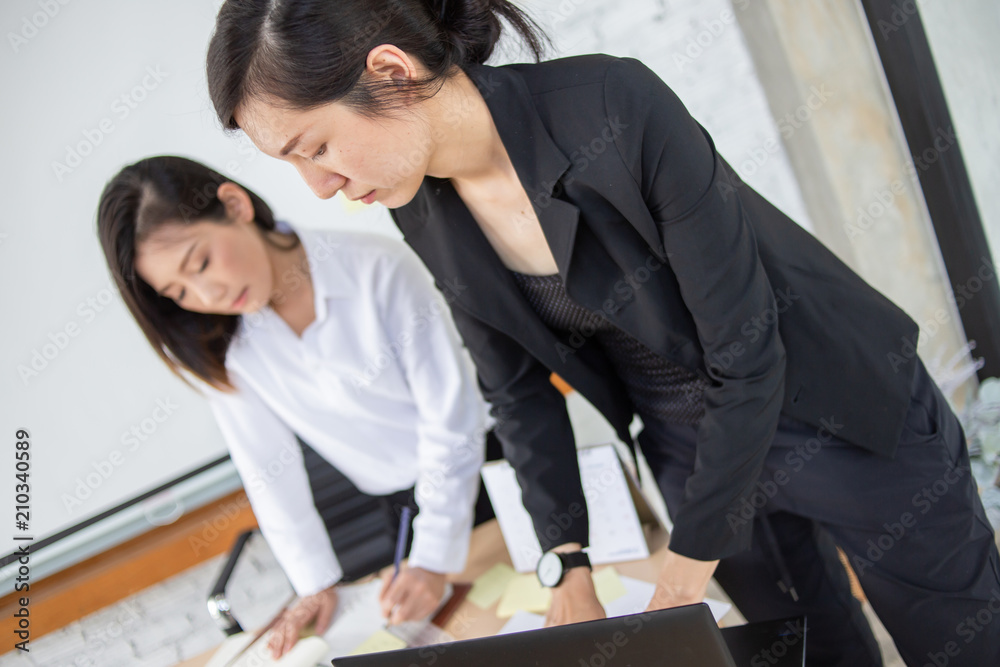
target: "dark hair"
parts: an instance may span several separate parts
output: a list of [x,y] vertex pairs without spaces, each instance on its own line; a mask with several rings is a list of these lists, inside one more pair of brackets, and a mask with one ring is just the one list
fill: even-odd
[[[122,169],[104,188],[98,205],[97,226],[101,245],[113,279],[127,307],[154,349],[174,373],[187,382],[183,370],[222,390],[233,390],[225,368],[226,351],[240,321],[240,316],[196,313],[183,309],[171,299],[160,295],[135,272],[136,246],[165,224],[191,224],[205,220],[227,222],[224,203],[217,196],[218,186],[232,180],[196,161],[174,156],[157,156],[144,159]],[[272,211],[262,199],[245,187],[254,208],[255,222],[266,241],[275,227]]]
[[[400,108],[400,93],[408,93],[415,99],[431,98],[458,68],[487,61],[502,33],[501,18],[506,20],[524,40],[537,61],[547,39],[529,15],[505,0],[227,0],[219,10],[207,57],[207,75],[210,97],[220,120],[226,129],[239,129],[233,114],[241,103],[257,97],[270,97],[295,109],[307,110],[339,99],[362,115],[375,116]],[[379,44],[391,44],[418,59],[430,71],[426,79],[404,83],[377,82],[363,76],[368,52]]]

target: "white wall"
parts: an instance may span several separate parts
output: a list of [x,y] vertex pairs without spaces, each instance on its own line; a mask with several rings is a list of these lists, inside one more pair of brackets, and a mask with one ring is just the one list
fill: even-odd
[[995,0],[921,0],[918,5],[970,177],[982,220],[985,227],[995,263],[1000,254],[1000,129],[1000,47],[997,42],[1000,37],[1000,4]]
[[[119,503],[225,453],[225,446],[201,398],[169,374],[150,348],[111,288],[95,231],[95,208],[103,184],[122,166],[151,154],[174,153],[200,159],[257,190],[280,216],[301,225],[371,227],[398,236],[383,208],[370,214],[347,214],[343,200],[325,203],[315,198],[289,165],[261,156],[245,141],[223,135],[211,109],[204,78],[204,55],[219,3],[194,0],[123,2],[92,0],[50,4],[59,11],[47,21],[38,0],[6,0],[0,10],[0,27],[5,38],[0,48],[0,75],[5,84],[3,113],[4,155],[0,165],[6,209],[0,228],[0,262],[4,323],[0,338],[1,452],[12,450],[15,428],[28,428],[32,435],[32,534],[41,537]],[[12,505],[12,456],[0,458],[0,501]],[[177,407],[161,424],[153,421],[158,400]],[[144,422],[149,435],[123,443],[124,434]],[[11,532],[4,531],[0,547],[7,551]],[[24,28],[33,21],[43,26],[35,31]],[[25,42],[9,37],[24,32]]]
[[[0,167],[7,210],[0,224],[0,279],[4,317],[0,374],[0,451],[10,452],[17,427],[32,431],[32,534],[41,537],[100,512],[224,453],[224,445],[202,400],[166,371],[111,290],[95,232],[95,207],[104,182],[124,165],[151,154],[176,153],[202,160],[259,192],[280,216],[300,225],[364,228],[399,236],[384,209],[350,210],[342,199],[326,202],[316,199],[289,165],[259,155],[247,142],[222,134],[205,91],[204,56],[219,0],[128,1],[96,0],[6,0],[0,8],[0,75],[6,86],[2,114],[6,149]],[[613,4],[595,0],[567,0],[560,4],[536,0],[528,5],[554,37],[561,54],[604,52],[641,58],[671,84],[715,137],[721,151],[747,179],[795,217],[804,220],[804,208],[783,152],[768,153],[759,167],[749,160],[779,135],[753,71],[727,0],[623,0]],[[12,505],[12,458],[0,456],[0,501]],[[156,429],[132,451],[122,436],[145,421]],[[161,425],[151,421],[158,400],[177,406]],[[36,352],[52,358],[37,360],[38,374],[22,378],[19,367],[30,368]],[[0,548],[10,550],[10,533],[4,531]]]

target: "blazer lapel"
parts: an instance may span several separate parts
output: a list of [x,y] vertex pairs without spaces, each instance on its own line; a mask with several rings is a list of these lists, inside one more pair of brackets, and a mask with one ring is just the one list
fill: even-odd
[[397,222],[407,241],[421,257],[444,290],[453,294],[459,306],[482,321],[507,334],[529,349],[537,349],[539,340],[547,336],[554,342],[553,334],[539,320],[471,214],[449,181],[427,177],[413,204],[394,212]]
[[554,186],[571,166],[571,161],[555,143],[539,116],[526,83],[520,73],[512,69],[472,65],[467,73],[478,87],[489,109],[495,125],[508,155],[532,205],[563,280],[567,281],[572,258],[580,211],[573,204],[552,197]]

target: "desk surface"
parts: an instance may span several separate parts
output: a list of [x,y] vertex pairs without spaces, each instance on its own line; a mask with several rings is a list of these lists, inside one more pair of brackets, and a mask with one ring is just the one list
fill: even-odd
[[[468,562],[464,572],[449,577],[453,582],[471,582],[499,562],[512,564],[496,520],[492,520],[479,526],[473,531]],[[496,617],[496,605],[484,611],[466,601],[456,610],[443,629],[457,639],[467,639],[495,635],[508,620]],[[667,536],[663,529],[655,529],[647,533],[652,554],[649,558],[638,561],[619,563],[612,565],[620,574],[646,581],[655,581],[661,563],[666,554]],[[204,667],[215,649],[197,657],[180,663],[177,667]],[[721,626],[743,623],[743,618],[733,609],[723,619]],[[709,597],[729,601],[719,586],[713,580],[708,589]],[[223,638],[220,631],[220,644]]]

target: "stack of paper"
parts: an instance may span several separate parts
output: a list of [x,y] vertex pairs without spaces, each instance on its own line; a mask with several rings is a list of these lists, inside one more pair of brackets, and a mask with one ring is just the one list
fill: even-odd
[[[590,543],[588,554],[593,565],[644,559],[650,555],[642,528],[630,484],[629,474],[623,467],[612,444],[581,448],[578,452],[581,480],[587,503]],[[512,467],[505,460],[486,464],[482,469],[482,476],[515,569],[519,572],[533,572],[541,555],[541,549],[530,518],[521,501],[521,490]],[[571,522],[574,518],[567,514],[561,520]]]

